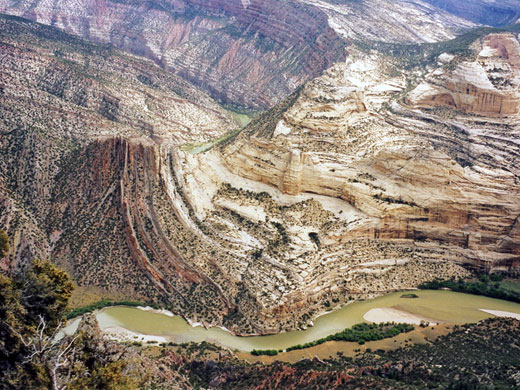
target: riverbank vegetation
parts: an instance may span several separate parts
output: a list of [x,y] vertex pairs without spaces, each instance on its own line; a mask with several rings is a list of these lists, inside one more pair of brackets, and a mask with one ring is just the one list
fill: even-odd
[[161,309],[157,304],[148,302],[148,303],[133,301],[122,300],[120,301],[106,300],[102,300],[95,303],[81,307],[77,308],[71,309],[66,315],[67,320],[69,320],[82,315],[98,310],[108,307],[117,306],[125,306],[134,307],[143,306],[147,306],[151,307],[155,309]]
[[432,290],[447,289],[464,293],[478,295],[520,303],[520,292],[512,288],[504,287],[501,285],[502,277],[498,275],[482,275],[478,281],[464,281],[463,279],[455,280],[436,280],[419,285],[419,289],[428,289]]
[[[290,351],[304,349],[319,345],[329,341],[339,341],[356,342],[362,345],[366,342],[380,340],[394,337],[402,333],[406,333],[413,330],[415,326],[408,324],[397,324],[392,322],[390,323],[385,323],[375,324],[363,323],[357,324],[338,333],[310,342],[289,347],[285,351],[289,352]],[[273,356],[285,350],[253,350],[250,354],[257,356],[265,355],[268,356]]]
[[210,388],[218,390],[297,389],[321,390],[370,389],[378,390],[387,389],[413,390],[426,389],[469,389],[474,390],[515,389],[520,387],[520,347],[517,341],[520,336],[520,321],[508,318],[492,318],[477,323],[455,327],[453,331],[423,344],[410,345],[395,349],[360,352],[355,358],[338,354],[334,357],[324,358],[301,359],[294,363],[288,363],[277,361],[270,364],[260,363],[246,364],[231,357],[220,360],[192,361],[183,366],[183,371],[189,373],[190,383],[196,388]]

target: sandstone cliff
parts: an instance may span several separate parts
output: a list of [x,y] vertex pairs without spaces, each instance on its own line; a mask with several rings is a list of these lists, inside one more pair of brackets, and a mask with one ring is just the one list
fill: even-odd
[[[207,223],[218,225],[221,238],[250,250],[251,258],[236,258],[234,273],[256,300],[264,327],[276,326],[294,313],[312,312],[319,309],[321,302],[345,302],[347,297],[364,297],[393,289],[410,288],[426,279],[468,274],[463,268],[518,273],[520,262],[520,240],[518,220],[520,212],[519,164],[518,70],[519,39],[512,34],[491,34],[474,43],[470,55],[456,57],[446,53],[430,69],[402,70],[400,59],[351,49],[351,54],[345,64],[337,64],[274,110],[253,123],[235,140],[219,150],[196,156],[184,155],[184,184],[188,201],[198,208],[197,217]],[[239,307],[242,312],[251,312],[256,309],[242,301]]]
[[53,2],[42,1],[24,2],[9,0],[0,0],[0,13],[16,15],[60,28],[65,31],[99,43],[108,43],[136,54],[148,57],[170,71],[185,78],[224,103],[254,110],[270,108],[300,85],[317,76],[335,62],[345,58],[347,47],[351,39],[371,39],[395,42],[432,42],[453,38],[459,30],[475,26],[472,23],[419,1],[368,0],[348,2],[313,0],[267,1],[261,0],[213,0],[151,1],[143,2],[127,1],[61,0]]
[[[403,59],[352,46],[348,60],[337,64],[252,123],[236,137],[226,137],[220,146],[205,152],[195,144],[222,136],[237,127],[219,105],[185,81],[146,61],[105,46],[96,46],[41,25],[6,17],[0,19],[1,66],[0,85],[1,132],[0,201],[2,222],[14,239],[11,253],[2,265],[13,267],[34,256],[45,256],[65,267],[80,284],[122,290],[129,296],[153,298],[193,320],[226,326],[239,333],[264,333],[306,326],[317,314],[359,298],[373,297],[396,289],[411,288],[426,280],[470,275],[468,269],[518,273],[520,262],[519,122],[518,117],[518,38],[511,34],[493,34],[477,41],[465,55],[443,54],[428,68],[403,66]],[[440,89],[454,100],[431,98]],[[502,97],[501,108],[494,101]]]

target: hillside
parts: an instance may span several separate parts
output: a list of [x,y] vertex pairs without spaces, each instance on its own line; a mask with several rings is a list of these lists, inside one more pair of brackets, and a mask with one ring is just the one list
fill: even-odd
[[129,1],[60,0],[51,3],[44,1],[23,2],[12,0],[0,0],[0,13],[15,15],[60,28],[67,32],[100,43],[109,43],[114,46],[151,59],[164,68],[188,80],[223,103],[249,110],[262,110],[272,107],[301,85],[315,77],[334,63],[345,59],[351,39],[374,39],[395,42],[434,42],[452,38],[462,29],[473,27],[473,23],[419,1],[393,1],[387,0],[339,1],[295,0],[273,1],[255,0],[209,1],[205,0]]
[[410,289],[433,279],[470,276],[472,270],[518,275],[520,248],[518,168],[520,47],[516,34],[492,31],[458,46],[453,44],[417,46],[404,57],[396,46],[361,44],[351,47],[347,61],[336,64],[237,134],[236,125],[220,106],[186,82],[149,62],[105,46],[88,43],[54,29],[11,17],[3,17],[0,35],[4,53],[2,80],[2,222],[15,242],[4,266],[14,267],[36,256],[47,257],[66,268],[81,286],[93,286],[135,299],[151,299],[192,320],[211,325],[223,325],[240,334],[260,334],[305,327],[318,314],[357,299],[365,299],[401,289]]

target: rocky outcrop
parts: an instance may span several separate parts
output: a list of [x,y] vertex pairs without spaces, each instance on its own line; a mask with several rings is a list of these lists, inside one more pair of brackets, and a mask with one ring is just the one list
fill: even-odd
[[[515,270],[518,258],[517,218],[519,214],[517,180],[519,171],[514,162],[518,155],[518,40],[511,34],[494,34],[486,37],[475,47],[477,55],[474,62],[462,61],[434,71],[404,99],[414,110],[393,102],[392,111],[383,112],[380,98],[404,87],[405,77],[390,78],[382,73],[378,84],[370,84],[370,76],[364,77],[357,60],[348,61],[346,67],[340,64],[306,87],[297,101],[279,119],[277,129],[270,138],[260,137],[252,131],[252,143],[246,137],[224,150],[223,158],[228,169],[245,178],[270,184],[286,194],[312,193],[342,199],[355,209],[356,215],[342,228],[321,233],[321,242],[329,244],[361,238],[389,241],[396,239],[413,240],[415,247],[427,246],[433,242],[461,256],[458,261],[480,267]],[[468,114],[447,118],[440,112],[421,112],[416,107],[450,107]],[[356,86],[359,92],[346,100],[345,90]],[[365,60],[365,69],[371,72],[370,60]],[[488,122],[481,120],[483,116],[496,118]],[[429,92],[425,94],[425,86],[434,83]],[[367,110],[346,108],[367,106]],[[363,100],[363,105],[352,103]]]
[[517,22],[520,17],[520,3],[516,0],[487,1],[485,0],[473,0],[464,4],[456,0],[422,0],[425,2],[442,9],[450,13],[471,21],[481,24],[496,26],[503,26]]
[[188,80],[224,103],[254,110],[269,108],[307,81],[317,76],[335,62],[343,60],[350,40],[382,40],[388,42],[433,42],[453,38],[460,29],[474,27],[472,23],[419,1],[368,0],[345,2],[313,0],[268,1],[216,0],[150,1],[146,2],[85,0],[80,2],[72,0],[22,2],[10,0],[0,0],[0,12],[31,19],[99,43],[108,43],[141,56],[146,56],[170,71]]
[[485,37],[479,45],[479,55],[475,60],[458,62],[448,56],[445,60],[449,63],[443,69],[439,69],[433,72],[413,91],[407,96],[407,102],[416,107],[437,107],[442,106],[451,107],[468,113],[486,116],[498,116],[503,117],[519,115],[520,109],[520,46],[518,40],[512,35],[492,34]]
[[338,1],[334,0],[302,0],[305,4],[310,4],[323,10],[328,16],[330,25],[340,36],[356,40],[370,40],[407,43],[414,42],[437,42],[454,38],[458,31],[476,26],[462,14],[454,15],[439,8],[422,1],[392,0],[394,1],[376,0]]

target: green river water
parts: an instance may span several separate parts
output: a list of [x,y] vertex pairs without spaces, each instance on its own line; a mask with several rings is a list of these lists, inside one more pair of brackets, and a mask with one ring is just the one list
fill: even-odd
[[134,332],[146,335],[162,336],[176,343],[206,341],[216,343],[229,348],[247,351],[254,349],[281,349],[315,340],[340,331],[357,323],[364,322],[363,315],[372,308],[391,307],[418,315],[444,322],[460,324],[474,322],[493,316],[477,309],[499,310],[520,314],[520,304],[479,296],[447,291],[425,290],[414,292],[420,298],[412,299],[401,298],[403,292],[399,292],[375,299],[353,303],[334,312],[323,315],[314,321],[314,326],[302,331],[294,331],[266,336],[238,337],[220,328],[191,327],[183,318],[178,316],[170,317],[166,315],[129,307],[112,307],[104,309],[96,313],[97,319],[102,329],[119,326]]

